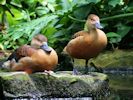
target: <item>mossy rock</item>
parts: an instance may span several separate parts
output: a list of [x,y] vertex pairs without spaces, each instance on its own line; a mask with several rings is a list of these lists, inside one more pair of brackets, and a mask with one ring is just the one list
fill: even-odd
[[14,98],[23,97],[46,97],[75,97],[98,96],[102,96],[106,94],[108,89],[108,83],[107,79],[108,79],[106,75],[101,73],[90,73],[87,75],[72,75],[72,72],[68,71],[69,72],[64,71],[66,72],[59,72],[50,74],[46,73],[37,73],[29,75],[24,72],[1,72],[0,75],[0,86],[2,86],[3,94],[4,96],[9,98],[10,97]]
[[116,67],[116,68],[120,67],[133,68],[133,51],[131,50],[116,50],[114,51],[110,51],[103,53],[101,53],[98,57],[91,60],[96,66],[100,66],[108,68],[106,67]]
[[30,78],[29,75],[24,72],[1,72],[0,75],[1,83],[0,83],[3,87],[3,92],[6,97],[12,97],[10,98],[21,97],[21,96],[25,97],[29,96],[37,90]]
[[[95,66],[105,68],[133,68],[133,50],[117,50],[113,51],[108,51],[102,52],[95,58],[90,59],[89,62],[89,63],[93,62]],[[85,63],[84,60],[75,59],[77,60],[75,60],[75,65],[82,66],[84,66]]]

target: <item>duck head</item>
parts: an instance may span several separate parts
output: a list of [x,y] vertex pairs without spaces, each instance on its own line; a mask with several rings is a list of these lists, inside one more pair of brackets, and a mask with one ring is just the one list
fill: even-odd
[[88,30],[94,29],[98,28],[99,29],[103,28],[100,23],[100,20],[98,16],[94,14],[90,14],[88,17],[87,22],[86,22]]
[[35,48],[40,48],[40,46],[44,43],[42,42],[47,42],[47,37],[45,37],[45,36],[41,34],[36,34],[38,35],[34,36],[31,42],[31,46]]

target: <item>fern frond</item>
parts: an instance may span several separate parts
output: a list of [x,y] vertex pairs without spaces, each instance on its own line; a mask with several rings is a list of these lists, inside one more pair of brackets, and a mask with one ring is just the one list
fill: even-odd
[[14,40],[12,41],[15,41],[23,36],[25,36],[30,41],[34,35],[39,33],[41,30],[43,28],[51,21],[56,18],[58,17],[55,15],[46,15],[46,16],[33,20],[29,22],[22,23],[14,26],[12,26],[7,30],[8,32],[8,37],[10,37]]

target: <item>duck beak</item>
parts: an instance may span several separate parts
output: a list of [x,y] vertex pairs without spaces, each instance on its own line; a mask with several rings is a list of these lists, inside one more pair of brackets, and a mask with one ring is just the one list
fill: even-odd
[[43,45],[40,46],[40,49],[44,50],[45,52],[49,53],[53,50],[48,46],[47,42],[43,42]]
[[103,28],[98,20],[95,24],[96,28],[101,29]]

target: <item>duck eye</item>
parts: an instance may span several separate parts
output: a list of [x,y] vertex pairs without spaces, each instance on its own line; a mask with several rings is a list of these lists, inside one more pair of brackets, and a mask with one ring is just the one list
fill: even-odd
[[93,19],[91,19],[91,21],[96,21]]
[[36,38],[36,39],[38,42],[42,42],[40,39]]

